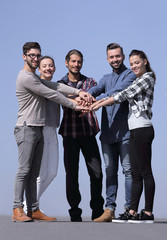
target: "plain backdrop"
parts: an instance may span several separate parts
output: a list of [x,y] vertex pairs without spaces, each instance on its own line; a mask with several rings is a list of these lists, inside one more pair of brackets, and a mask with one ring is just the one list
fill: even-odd
[[[23,44],[28,41],[35,41],[39,42],[42,48],[42,54],[51,56],[55,59],[56,65],[56,70],[53,81],[57,81],[67,73],[64,61],[66,53],[73,48],[80,50],[83,54],[84,58],[84,63],[81,72],[89,77],[92,77],[98,82],[103,75],[112,71],[106,59],[106,46],[112,42],[116,42],[123,46],[126,57],[125,63],[129,68],[128,55],[132,49],[137,49],[145,51],[157,76],[157,80],[155,88],[155,97],[153,109],[153,117],[152,121],[155,129],[155,139],[153,143],[153,150],[152,163],[156,184],[156,189],[154,209],[155,217],[165,218],[167,215],[166,208],[167,190],[166,186],[167,178],[166,138],[167,128],[166,124],[167,114],[166,102],[167,92],[167,79],[166,75],[167,63],[166,58],[167,30],[166,26],[167,18],[166,12],[167,6],[166,0],[153,1],[151,0],[142,0],[138,1],[130,0],[105,0],[101,1],[93,0],[46,0],[17,0],[13,1],[7,0],[0,0],[0,77],[1,81],[0,88],[0,104],[1,108],[0,119],[0,151],[0,214],[12,215],[12,212],[14,179],[17,171],[17,148],[14,137],[13,132],[17,117],[18,106],[15,94],[15,83],[18,72],[23,67],[22,50]],[[66,200],[65,189],[65,173],[63,163],[63,156],[62,139],[59,135],[59,144],[60,156],[58,176],[56,178],[48,188],[41,198],[41,209],[50,215],[59,216],[68,216],[68,211],[69,207]],[[80,162],[80,174],[79,178],[82,197],[82,201],[80,206],[83,210],[83,216],[91,216],[89,204],[90,197],[89,178],[85,165],[84,160],[81,153]],[[117,200],[117,209],[116,214],[123,212],[124,198],[124,178],[120,166],[119,175],[119,188]],[[102,159],[104,181],[103,195],[105,198],[105,173],[103,159]],[[101,120],[101,109],[97,113],[99,124]],[[140,208],[144,208],[144,200],[142,196]],[[98,133],[97,138],[101,152],[101,147]]]

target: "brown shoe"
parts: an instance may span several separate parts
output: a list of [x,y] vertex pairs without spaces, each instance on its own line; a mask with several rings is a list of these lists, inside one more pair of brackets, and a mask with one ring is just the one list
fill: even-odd
[[94,222],[111,222],[113,218],[114,220],[115,217],[115,212],[110,210],[111,209],[105,209],[104,213],[98,218],[94,219]]
[[57,219],[53,217],[49,217],[43,213],[38,209],[35,211],[30,212],[32,211],[28,211],[28,214],[26,214],[34,220],[41,221],[48,221],[53,222],[57,221]]
[[33,221],[31,217],[26,216],[26,214],[24,212],[23,207],[21,207],[13,209],[13,213],[12,220],[15,222],[29,222]]

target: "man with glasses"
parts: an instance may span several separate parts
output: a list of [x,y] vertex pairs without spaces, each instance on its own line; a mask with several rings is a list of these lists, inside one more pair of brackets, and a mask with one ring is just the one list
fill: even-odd
[[[45,124],[45,101],[44,97],[77,111],[84,109],[68,99],[62,94],[71,95],[78,95],[88,101],[91,96],[86,93],[59,83],[53,83],[52,86],[55,90],[50,89],[42,84],[39,77],[35,73],[36,69],[39,65],[41,54],[41,50],[40,45],[36,42],[26,42],[23,47],[23,53],[24,65],[23,69],[19,72],[16,83],[16,91],[19,107],[17,122],[14,132],[18,148],[18,169],[15,181],[14,194],[13,215],[12,217],[13,221],[24,222],[28,222],[33,220],[48,221],[55,221],[56,218],[47,216],[40,211],[38,205],[36,189],[36,180],[39,174],[40,167],[43,150],[43,139],[42,128]],[[25,191],[28,212],[27,217],[23,210],[23,199],[24,191]],[[47,80],[46,85],[49,83]]]

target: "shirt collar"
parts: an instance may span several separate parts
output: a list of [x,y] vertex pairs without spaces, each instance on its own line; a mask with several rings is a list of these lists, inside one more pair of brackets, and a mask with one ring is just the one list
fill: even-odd
[[114,74],[119,75],[127,69],[127,68],[123,63],[122,65],[119,69],[118,72],[113,72]]

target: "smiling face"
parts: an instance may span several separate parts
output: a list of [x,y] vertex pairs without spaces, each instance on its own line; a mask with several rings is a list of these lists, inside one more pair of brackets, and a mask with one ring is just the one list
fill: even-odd
[[40,72],[40,76],[42,79],[50,81],[52,78],[55,71],[55,66],[53,60],[50,58],[45,58],[41,60],[40,63],[38,70]]
[[67,69],[68,67],[69,72],[71,72],[73,74],[78,74],[80,71],[82,67],[82,61],[81,57],[75,54],[72,54],[70,57],[69,61],[66,60],[65,62]]
[[125,58],[124,53],[123,55],[120,48],[116,48],[114,49],[109,49],[107,52],[107,60],[112,68],[113,68],[113,71],[116,72],[119,70],[122,65]]
[[34,48],[30,49],[29,52],[28,50],[26,54],[23,54],[23,58],[25,62],[25,68],[30,71],[35,72],[36,68],[40,65],[39,64],[41,56],[41,51],[38,49],[32,49]]
[[129,59],[130,64],[131,68],[131,69],[137,76],[138,77],[142,76],[146,71],[146,67],[147,61],[146,59],[143,59],[139,56],[141,55],[132,55]]

